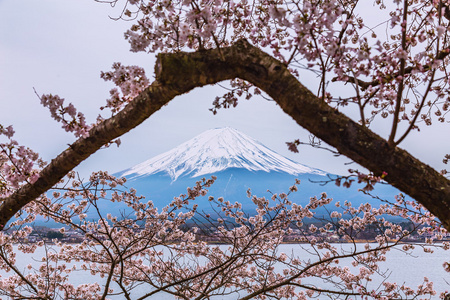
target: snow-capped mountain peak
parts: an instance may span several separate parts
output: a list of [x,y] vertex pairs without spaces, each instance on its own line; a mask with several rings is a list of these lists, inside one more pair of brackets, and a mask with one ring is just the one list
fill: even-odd
[[325,175],[325,172],[305,166],[280,155],[266,147],[252,138],[232,128],[227,127],[208,130],[186,142],[169,151],[152,158],[124,171],[121,175],[129,177],[131,179],[158,173],[164,173],[170,176],[174,181],[181,176],[187,176],[194,177],[212,174],[231,168],[237,168],[246,169],[250,171],[280,172],[295,175],[306,173]]

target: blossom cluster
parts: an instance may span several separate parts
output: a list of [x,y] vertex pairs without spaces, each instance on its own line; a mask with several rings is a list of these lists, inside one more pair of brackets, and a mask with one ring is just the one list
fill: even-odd
[[[110,93],[110,97],[107,101],[106,105],[100,108],[102,110],[106,108],[110,109],[113,115],[120,111],[128,103],[134,99],[149,85],[149,81],[145,75],[144,69],[137,66],[124,66],[119,63],[114,63],[111,72],[102,72],[100,77],[107,81],[112,81],[118,88],[111,89]],[[90,125],[86,123],[85,117],[83,113],[77,111],[73,104],[64,105],[64,99],[57,95],[47,94],[40,96],[41,104],[50,110],[51,117],[57,121],[62,123],[62,127],[69,132],[73,132],[75,136],[85,138],[89,136],[89,131],[92,127],[101,123],[105,119],[99,114],[96,123]],[[119,146],[121,142],[119,138],[105,145],[106,148],[114,142]]]
[[73,132],[76,137],[88,137],[91,126],[87,124],[83,113],[77,111],[73,104],[69,103],[66,107],[64,104],[65,99],[58,97],[60,96],[49,94],[45,94],[40,97],[42,105],[50,110],[51,117],[58,122],[62,122],[62,127],[68,132]]
[[11,126],[6,127],[0,124],[0,138],[6,138],[6,141],[0,143],[0,192],[1,198],[9,196],[11,193],[24,183],[33,183],[38,179],[40,170],[45,164],[36,152],[29,148],[21,145],[15,140],[13,139],[14,133],[13,127]]
[[121,110],[124,105],[128,103],[136,97],[149,85],[149,81],[145,74],[144,69],[137,66],[124,66],[119,63],[113,63],[113,71],[101,73],[101,77],[106,81],[111,81],[120,89],[120,93],[117,88],[113,88],[110,92],[111,97],[107,100],[107,104],[100,109],[108,108],[111,109],[112,113],[114,114]]

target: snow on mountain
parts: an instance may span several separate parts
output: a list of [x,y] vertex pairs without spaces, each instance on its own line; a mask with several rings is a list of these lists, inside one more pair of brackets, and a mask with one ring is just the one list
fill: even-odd
[[314,169],[293,161],[276,153],[252,138],[232,128],[227,127],[208,130],[188,141],[171,150],[139,164],[123,172],[120,176],[126,176],[130,179],[160,173],[169,175],[173,181],[182,176],[187,176],[194,177],[212,174],[231,168],[246,169],[250,171],[280,172],[295,175],[307,173],[321,175],[325,175],[326,173],[317,169]]

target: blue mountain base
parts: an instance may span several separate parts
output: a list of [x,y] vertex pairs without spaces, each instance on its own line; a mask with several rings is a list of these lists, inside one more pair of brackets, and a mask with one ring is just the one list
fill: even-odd
[[[334,204],[339,200],[342,204],[347,200],[355,206],[368,202],[377,207],[381,202],[359,191],[364,185],[354,183],[350,188],[338,187],[332,181],[325,185],[323,184],[331,179],[326,176],[311,174],[302,174],[295,176],[284,173],[259,171],[255,172],[236,168],[231,168],[213,175],[217,177],[215,182],[211,187],[207,188],[208,192],[206,196],[200,196],[189,204],[198,204],[198,210],[208,213],[213,213],[217,206],[208,200],[209,196],[216,198],[222,197],[231,203],[238,202],[242,204],[242,208],[246,213],[254,214],[256,207],[247,196],[247,189],[251,190],[253,196],[271,198],[273,194],[288,193],[291,186],[295,184],[295,179],[299,179],[301,183],[298,187],[298,191],[289,195],[289,200],[303,206],[308,205],[310,197],[319,196],[325,191],[329,198],[333,198],[332,207],[328,206],[328,210],[336,210]],[[195,186],[195,183],[203,178],[209,179],[211,175],[207,177],[181,177],[174,181],[168,176],[161,173],[130,180],[126,184],[126,188],[133,188],[137,190],[137,195],[145,195],[145,202],[151,200],[159,210],[168,205],[174,198],[182,194],[187,194],[187,188]],[[392,201],[398,192],[395,188],[387,185],[377,184],[375,192],[378,197]],[[104,209],[116,216],[123,207],[105,203]],[[322,208],[315,211],[319,215],[327,214],[326,209]]]

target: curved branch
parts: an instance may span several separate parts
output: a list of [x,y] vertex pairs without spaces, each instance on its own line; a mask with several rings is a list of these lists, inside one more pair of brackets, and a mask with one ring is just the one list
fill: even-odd
[[288,70],[285,65],[244,40],[240,40],[230,47],[190,53],[159,54],[155,68],[156,81],[144,91],[121,112],[92,129],[88,138],[79,139],[50,163],[40,174],[40,178],[33,184],[25,185],[3,201],[0,207],[0,225],[5,225],[8,220],[22,207],[55,185],[61,178],[82,161],[99,149],[102,145],[134,128],[175,97],[195,88],[234,78],[239,78],[250,82],[271,96],[278,105],[300,125],[325,142],[334,147],[340,152],[376,174],[388,173],[385,180],[421,203],[444,224],[446,229],[450,231],[450,182],[432,168],[418,160],[404,150],[388,144],[386,140],[334,109],[318,98],[299,82]]

